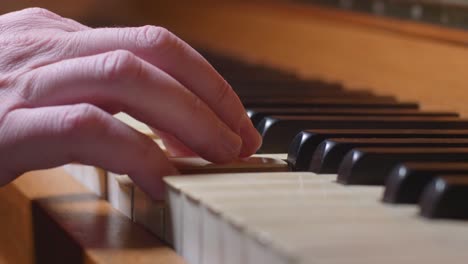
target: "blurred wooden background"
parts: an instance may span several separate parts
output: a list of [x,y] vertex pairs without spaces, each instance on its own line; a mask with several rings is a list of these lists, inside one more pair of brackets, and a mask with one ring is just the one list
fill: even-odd
[[374,17],[337,11],[325,12],[312,7],[306,7],[281,1],[195,1],[101,0],[85,0],[60,4],[54,0],[34,1],[3,1],[0,5],[0,13],[28,6],[39,6],[47,8],[64,16],[71,17],[91,26],[136,25],[151,24],[165,26],[195,46],[206,47],[236,56],[297,72],[308,78],[316,78],[342,82],[350,87],[369,88],[379,93],[394,94],[402,99],[420,101],[425,109],[460,111],[464,115],[468,115],[468,105],[463,99],[468,97],[468,81],[466,77],[468,68],[467,31],[441,28],[434,26]]

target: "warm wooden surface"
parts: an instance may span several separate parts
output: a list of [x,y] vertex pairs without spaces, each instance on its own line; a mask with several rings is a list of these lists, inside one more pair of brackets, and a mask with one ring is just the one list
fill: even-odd
[[[33,257],[33,231],[31,227],[34,225],[36,234],[35,238],[43,253],[55,252],[47,255],[46,263],[51,263],[49,257],[56,257],[55,262],[60,263],[65,263],[60,257],[68,258],[66,263],[183,263],[180,257],[153,236],[116,211],[105,201],[100,199],[75,181],[61,169],[50,170],[28,173],[6,187],[0,190],[0,200],[2,235],[0,239],[0,245],[6,259],[13,263],[32,263]],[[31,207],[34,214],[32,218]]]
[[468,32],[464,31],[465,30],[438,26],[433,24],[416,22],[400,19],[391,18],[383,16],[376,16],[355,12],[351,12],[334,8],[327,8],[323,6],[319,6],[298,4],[269,4],[269,9],[276,9],[280,8],[286,11],[285,14],[294,14],[294,16],[305,18],[310,17],[321,18],[329,20],[336,20],[347,23],[357,24],[380,30],[385,30],[399,34],[408,35],[415,37],[419,37],[423,39],[429,39],[433,41],[437,41],[446,42],[459,45],[468,45]]
[[11,263],[26,264],[33,263],[33,249],[32,222],[30,206],[30,201],[26,199],[12,184],[0,189],[0,226],[1,230],[0,241],[0,263]]
[[[164,25],[189,41],[199,46],[221,51],[253,61],[266,63],[278,67],[298,72],[303,76],[343,82],[350,87],[368,87],[381,94],[396,94],[401,100],[418,101],[427,109],[460,111],[464,116],[468,115],[468,106],[463,99],[468,97],[468,80],[466,72],[468,68],[468,50],[465,45],[454,44],[433,39],[386,29],[344,19],[336,19],[337,15],[324,14],[317,10],[304,10],[299,15],[290,7],[253,5],[246,4],[200,5],[196,7],[187,4],[182,6],[169,5],[159,9],[147,7],[144,16],[153,18],[154,23]],[[466,33],[456,35],[461,41],[466,41],[468,37]],[[411,23],[400,26],[409,31]]]

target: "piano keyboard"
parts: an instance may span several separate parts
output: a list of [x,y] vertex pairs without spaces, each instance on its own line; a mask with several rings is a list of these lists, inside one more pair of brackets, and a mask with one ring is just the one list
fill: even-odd
[[[468,191],[468,119],[459,118],[458,113],[420,110],[418,103],[402,102],[391,96],[374,94],[366,90],[347,90],[341,84],[301,79],[296,75],[262,66],[240,62],[229,58],[206,54],[208,59],[232,85],[243,102],[252,121],[263,136],[263,144],[254,158],[225,165],[215,165],[196,158],[177,158],[171,159],[182,173],[191,175],[166,177],[168,201],[153,201],[126,176],[105,172],[78,171],[75,164],[71,173],[110,202],[113,206],[127,216],[173,246],[190,264],[225,263],[420,263],[460,262],[468,254],[463,250],[468,241],[468,226],[464,220],[468,218]],[[121,120],[158,141],[149,128],[125,116],[119,116]],[[93,173],[100,181],[86,181]],[[434,222],[428,218],[443,218]]]
[[[87,166],[80,164],[68,164],[63,167],[69,174],[86,187],[100,197],[107,199],[116,208],[124,208],[125,204],[126,198],[120,198],[120,186],[115,181],[112,172],[107,172],[99,168],[91,166]],[[165,150],[162,140],[158,138],[148,126],[141,122],[124,113],[118,113],[114,117],[143,134],[144,134],[153,139],[156,144],[163,150]],[[129,211],[123,209],[120,211]]]
[[392,206],[381,203],[383,188],[374,186],[346,186],[336,183],[336,175],[319,175],[312,173],[297,173],[234,174],[202,175],[194,177],[172,177],[166,178],[169,188],[169,199],[174,228],[176,250],[191,264],[228,263],[361,263],[442,263],[446,261],[459,263],[468,257],[468,253],[463,249],[468,241],[468,229],[465,222],[443,221],[427,221],[418,216],[419,210],[417,206],[409,205]]

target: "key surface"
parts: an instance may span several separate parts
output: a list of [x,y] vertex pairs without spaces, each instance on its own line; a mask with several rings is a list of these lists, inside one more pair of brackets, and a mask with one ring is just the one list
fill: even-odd
[[464,219],[468,219],[468,174],[465,175],[451,176],[442,175],[431,182],[424,191],[420,204],[422,216],[430,218],[441,218]]
[[331,99],[327,98],[310,98],[306,97],[299,100],[284,98],[267,98],[261,101],[253,99],[251,100],[248,99],[243,101],[244,106],[248,108],[255,107],[312,107],[310,106],[325,108],[387,108],[410,109],[418,109],[418,104],[407,102],[395,102],[387,98],[375,99],[365,99],[367,98],[359,99],[335,98]]
[[340,116],[268,116],[263,119],[257,127],[263,138],[263,143],[261,147],[258,151],[260,153],[268,153],[287,152],[289,144],[300,131],[308,129],[468,129],[468,120],[454,117],[435,117],[431,118],[415,117],[393,117],[371,116],[364,117]]
[[390,101],[397,102],[396,98],[391,96],[378,96],[374,94],[369,91],[348,91],[320,89],[319,90],[309,89],[296,89],[276,90],[278,89],[270,90],[272,89],[266,90],[256,89],[254,90],[247,90],[244,92],[238,92],[237,95],[243,100],[251,100],[251,101],[268,99],[281,98],[292,98],[290,100],[294,99],[299,101],[305,98],[329,98],[329,99],[342,97],[345,96],[350,99],[352,98],[356,99],[365,98],[369,99],[374,98],[386,98]]
[[279,101],[296,101],[300,102],[306,99],[322,99],[333,100],[342,98],[346,98],[347,102],[352,100],[363,101],[371,101],[373,100],[381,102],[398,102],[397,97],[386,95],[377,95],[365,90],[351,90],[347,91],[327,90],[313,90],[304,91],[300,89],[294,90],[268,90],[267,91],[255,90],[256,92],[249,91],[246,93],[238,93],[238,95],[241,99],[253,102],[257,101],[262,102]]
[[[160,238],[168,242],[172,242],[175,238],[169,233],[171,222],[168,218],[167,209],[165,205],[162,201],[154,201],[139,188],[135,186],[132,180],[126,175],[117,175],[112,178],[118,184],[114,189],[118,191],[115,196],[120,198],[117,204],[114,200],[114,205],[119,205],[118,209],[129,215],[131,214],[134,221],[144,226]],[[246,172],[268,172],[268,177],[272,173],[283,172],[288,171],[288,166],[286,162],[270,155],[263,155],[259,156],[255,155],[254,156],[226,164],[213,164],[200,158],[191,157],[189,158],[170,158],[170,160],[175,166],[181,174],[198,174],[211,175],[215,173],[243,173],[239,175],[246,175]],[[129,210],[128,206],[123,207],[121,206],[131,202],[132,206]],[[248,179],[243,181],[248,183]]]
[[115,118],[123,122],[134,129],[154,139],[158,138],[149,127],[145,124],[122,112],[119,113],[113,116],[115,117]]
[[287,171],[289,170],[288,165],[285,161],[266,157],[253,156],[248,158],[242,159],[225,164],[215,164],[198,157],[182,157],[170,158],[171,163],[174,165],[181,174],[192,174],[215,173],[231,173],[254,172],[272,172]]
[[397,166],[393,169],[386,181],[385,189],[383,197],[383,201],[389,203],[417,203],[419,200],[424,189],[427,185],[430,182],[439,175],[449,175],[468,174],[468,162],[453,163],[447,162],[408,162]]
[[350,151],[345,157],[340,165],[338,172],[338,182],[345,184],[374,185],[383,185],[391,171],[394,167],[400,163],[412,161],[443,162],[464,162],[468,160],[468,148],[358,148]]
[[417,138],[406,139],[378,138],[335,138],[327,139],[318,146],[311,160],[309,171],[317,173],[337,173],[340,164],[346,154],[351,150],[355,148],[372,147],[412,148],[432,148],[436,147],[457,148],[468,148],[468,139],[453,139],[449,138],[445,139]]
[[[254,155],[250,157],[241,159],[225,164],[215,164],[198,157],[169,157],[169,160],[182,175],[195,174],[205,174],[228,173],[243,173],[266,172],[285,172],[289,171],[288,164],[283,160],[261,155]],[[134,185],[133,181],[126,175],[115,175],[115,177],[121,185],[130,186]]]
[[299,133],[293,140],[289,147],[287,160],[293,170],[304,171],[308,169],[310,165],[310,161],[318,145],[324,140],[330,138],[468,138],[468,130],[438,130],[398,129],[347,129],[315,129],[313,130],[306,130]]
[[[257,87],[257,89],[274,89],[278,90],[287,88],[294,89],[298,88],[303,89],[309,89],[313,90],[317,89],[336,90],[344,90],[344,86],[339,83],[328,83],[316,80],[306,80],[293,77],[279,78],[257,78],[260,76],[257,75],[251,77],[250,79],[248,75],[247,78],[237,79],[233,79],[229,82],[234,89],[242,91],[251,88]],[[246,77],[244,72],[241,77]]]
[[457,117],[458,113],[446,112],[427,112],[418,110],[408,109],[370,109],[348,108],[324,108],[309,107],[287,108],[257,107],[259,108],[250,108],[246,110],[255,127],[265,116],[276,115],[323,115],[332,116],[336,115],[347,116],[367,116],[371,115],[388,116],[401,116],[424,117]]
[[[305,96],[311,96],[315,94],[338,94],[350,92],[351,91],[346,90],[345,91],[341,85],[336,85],[320,84],[301,81],[275,81],[265,80],[259,81],[253,80],[255,81],[250,81],[232,82],[230,83],[234,90],[240,97],[251,96],[258,96],[263,94],[278,95],[303,94]],[[368,93],[372,94],[371,92]]]
[[[325,97],[334,98],[342,96],[349,96],[353,98],[363,98],[384,97],[381,95],[376,95],[371,92],[367,90],[355,90],[349,91],[321,89],[316,90],[310,89],[304,88],[306,89],[281,90],[277,89],[271,90],[263,90],[259,89],[253,90],[248,90],[238,93],[240,98],[251,98],[253,99],[281,97],[281,96],[293,98],[316,97]],[[391,98],[396,102],[396,98],[391,96],[383,96],[386,97]]]
[[376,96],[370,92],[365,91],[363,92],[360,91],[356,92],[345,91],[341,89],[316,88],[304,87],[295,87],[288,84],[281,85],[284,87],[286,86],[290,86],[286,89],[268,84],[245,84],[240,87],[234,87],[234,90],[239,97],[243,99],[248,99],[253,100],[263,98],[261,97],[273,99],[276,97],[292,97],[299,98],[301,94],[303,98],[310,98],[316,96],[330,97],[335,96],[334,98],[338,98],[343,95],[353,93],[351,94],[360,95],[365,97]]
[[[219,177],[196,176],[188,178],[178,177],[179,182],[175,185],[185,186],[182,196],[187,196],[182,202],[191,210],[182,209],[180,219],[194,220],[191,225],[186,221],[186,227],[198,229],[183,233],[191,238],[193,246],[201,249],[199,257],[204,260],[214,256],[217,261],[209,263],[353,263],[413,263],[421,261],[425,263],[439,263],[443,260],[455,261],[460,258],[464,259],[464,253],[453,255],[466,245],[466,229],[447,221],[422,221],[416,214],[418,209],[414,206],[386,206],[378,201],[383,188],[376,186],[343,186],[335,183],[333,178],[320,175],[303,176],[297,179],[297,192],[292,192],[289,186],[285,188],[290,196],[281,196],[267,188],[262,188],[255,192],[244,192],[245,188],[249,188],[249,182],[243,184],[237,175],[219,175],[229,182],[223,185]],[[216,192],[216,188],[190,188],[197,186],[215,184],[211,181],[215,181],[222,186],[227,186],[230,181],[237,181],[239,186]],[[303,181],[310,177],[322,183],[308,189],[302,190]],[[219,243],[206,245],[206,235]],[[222,258],[225,253],[238,261],[232,262]],[[265,185],[270,181],[269,177],[264,177]],[[183,183],[188,179],[192,184]],[[386,254],[390,251],[399,254]],[[193,226],[193,222],[201,223]],[[384,253],[387,257],[382,260]],[[237,198],[232,194],[237,193]]]

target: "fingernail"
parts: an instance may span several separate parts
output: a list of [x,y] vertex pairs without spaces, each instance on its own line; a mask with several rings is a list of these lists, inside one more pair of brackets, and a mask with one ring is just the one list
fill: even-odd
[[240,157],[243,158],[243,157],[247,157],[253,154],[258,150],[262,143],[262,138],[258,131],[257,130],[253,125],[250,119],[246,116],[244,119],[240,128],[240,135],[242,139],[242,149],[240,153]]

